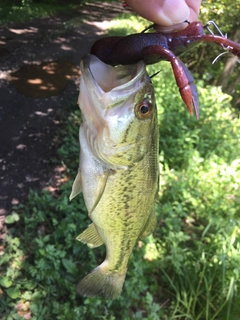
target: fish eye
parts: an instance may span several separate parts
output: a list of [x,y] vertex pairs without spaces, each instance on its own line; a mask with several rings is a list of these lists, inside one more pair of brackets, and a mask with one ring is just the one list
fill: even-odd
[[149,107],[146,105],[142,105],[141,107],[140,105],[140,111],[142,115],[143,113],[143,115],[148,113],[149,111]]
[[143,101],[137,105],[136,112],[138,117],[142,119],[148,118],[152,113],[153,109],[152,103],[148,100],[145,100]]

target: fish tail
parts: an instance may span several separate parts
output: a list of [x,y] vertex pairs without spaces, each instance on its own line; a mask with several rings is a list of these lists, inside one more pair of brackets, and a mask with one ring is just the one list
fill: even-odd
[[90,273],[81,280],[77,286],[77,293],[83,296],[102,296],[108,299],[114,299],[118,297],[121,293],[127,270],[123,273],[116,272],[112,272],[107,270],[100,265],[100,266],[96,268]]

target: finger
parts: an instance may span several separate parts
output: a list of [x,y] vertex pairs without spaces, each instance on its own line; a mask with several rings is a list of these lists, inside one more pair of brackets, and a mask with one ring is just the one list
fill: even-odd
[[161,31],[169,32],[170,31],[182,29],[187,25],[182,22],[186,20],[195,21],[197,18],[201,1],[201,0],[164,0],[150,0],[146,1],[142,0],[126,0],[127,4],[136,12],[143,17],[153,22],[158,25],[157,29]]
[[126,3],[136,12],[143,17],[157,24],[164,26],[170,26],[182,22],[188,18],[190,14],[190,10],[185,1],[186,0],[178,0],[180,1],[172,0],[147,0],[149,1],[141,0],[126,0]]
[[201,0],[186,0],[186,4],[187,4],[190,10],[190,15],[188,20],[191,22],[196,21],[198,18],[201,2]]

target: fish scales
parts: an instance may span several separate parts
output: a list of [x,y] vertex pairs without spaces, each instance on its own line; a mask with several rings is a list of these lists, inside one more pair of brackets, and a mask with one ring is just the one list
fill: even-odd
[[125,278],[129,258],[138,239],[144,238],[153,232],[156,222],[154,206],[158,189],[158,134],[157,113],[153,88],[143,62],[128,66],[121,66],[113,67],[105,64],[92,55],[87,55],[81,62],[81,75],[79,102],[83,118],[83,122],[80,128],[80,160],[79,171],[72,188],[71,199],[82,191],[92,224],[76,238],[93,248],[105,244],[106,248],[106,257],[103,263],[81,280],[77,287],[77,292],[84,296],[92,296],[101,295],[107,298],[114,299],[120,295]]

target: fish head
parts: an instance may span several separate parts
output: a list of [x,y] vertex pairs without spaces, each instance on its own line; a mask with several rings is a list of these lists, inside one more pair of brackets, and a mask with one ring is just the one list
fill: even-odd
[[129,65],[110,66],[102,62],[96,56],[88,55],[81,60],[81,74],[80,91],[78,103],[82,112],[83,120],[83,129],[86,141],[89,147],[95,156],[108,164],[123,166],[141,160],[151,146],[151,141],[157,129],[157,114],[153,87],[150,79],[146,71],[144,62],[141,61],[135,64]]

